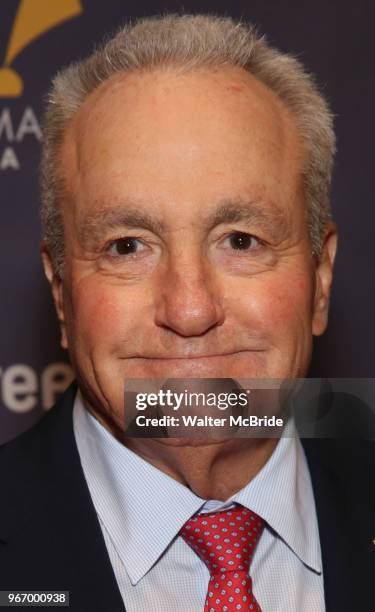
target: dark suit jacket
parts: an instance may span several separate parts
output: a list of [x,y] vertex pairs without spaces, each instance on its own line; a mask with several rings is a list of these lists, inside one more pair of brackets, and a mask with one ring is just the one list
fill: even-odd
[[[70,608],[77,612],[123,612],[124,608],[107,552],[101,530],[82,470],[73,432],[72,409],[76,388],[74,383],[58,403],[37,426],[0,449],[0,590],[70,590]],[[323,560],[326,607],[328,612],[369,612],[375,610],[375,447],[372,442],[349,440],[304,440],[304,445],[312,477],[317,509]]]

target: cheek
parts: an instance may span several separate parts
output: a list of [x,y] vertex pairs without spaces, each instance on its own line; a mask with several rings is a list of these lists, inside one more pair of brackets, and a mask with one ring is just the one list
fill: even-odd
[[283,276],[270,273],[262,277],[253,278],[241,292],[236,291],[237,303],[243,315],[248,317],[250,323],[257,323],[262,330],[274,335],[280,335],[285,331],[295,327],[299,328],[307,325],[311,326],[312,308],[312,285],[310,279],[307,275]]
[[136,327],[143,315],[142,310],[142,297],[136,292],[115,284],[102,283],[94,277],[81,280],[74,287],[72,293],[72,315],[73,331],[75,339],[80,338],[82,342],[96,348],[105,345],[113,344],[116,340],[128,335],[134,327]]

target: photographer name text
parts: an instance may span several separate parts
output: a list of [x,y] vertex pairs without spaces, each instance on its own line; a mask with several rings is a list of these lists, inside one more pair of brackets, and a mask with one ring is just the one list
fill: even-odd
[[182,426],[187,427],[274,427],[284,427],[284,419],[274,416],[264,416],[260,417],[255,415],[245,416],[235,416],[231,415],[226,417],[214,417],[205,415],[201,417],[194,415],[182,415],[181,417],[165,415],[158,417],[147,417],[141,414],[136,417],[136,424],[140,427],[178,427]]

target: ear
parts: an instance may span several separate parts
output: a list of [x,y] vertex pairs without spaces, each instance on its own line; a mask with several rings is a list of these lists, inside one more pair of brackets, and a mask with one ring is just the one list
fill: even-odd
[[313,335],[318,336],[323,334],[327,326],[330,296],[333,274],[333,269],[336,253],[338,236],[336,226],[333,222],[329,222],[327,226],[322,251],[317,263],[315,273],[316,277],[312,331]]
[[47,279],[50,285],[61,331],[61,347],[67,349],[68,345],[66,333],[65,317],[63,295],[63,283],[60,275],[56,272],[50,252],[48,247],[44,241],[42,241],[40,248],[44,271]]

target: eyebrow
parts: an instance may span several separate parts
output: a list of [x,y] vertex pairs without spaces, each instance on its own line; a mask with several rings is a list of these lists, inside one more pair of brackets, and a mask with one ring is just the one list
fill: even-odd
[[[106,233],[124,228],[131,229],[142,228],[159,235],[168,230],[167,225],[154,215],[141,210],[139,205],[123,202],[121,206],[113,208],[104,208],[86,216],[78,225],[78,233],[81,241],[87,245],[94,244],[101,240]],[[270,233],[273,238],[282,239],[287,234],[289,227],[286,216],[280,208],[273,204],[256,201],[232,200],[222,200],[217,209],[202,221],[202,226],[210,230],[221,224],[238,223],[245,223],[249,225],[255,225]]]
[[232,223],[245,223],[249,225],[256,225],[267,231],[275,238],[281,238],[285,236],[289,229],[288,219],[283,211],[277,205],[256,201],[245,202],[242,200],[232,201],[223,202],[215,212],[208,218],[210,229],[218,225]]
[[158,219],[152,215],[139,210],[134,204],[128,204],[124,203],[120,208],[106,209],[102,209],[85,217],[78,225],[78,233],[81,240],[84,244],[89,244],[98,242],[106,232],[118,230],[121,228],[142,228],[154,233],[162,233],[165,229],[165,225]]

